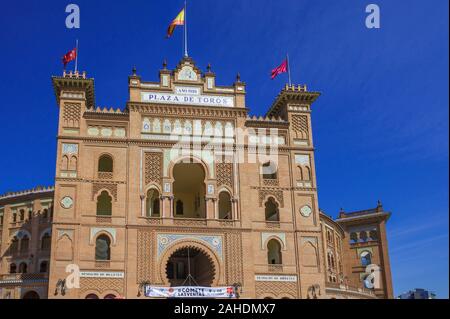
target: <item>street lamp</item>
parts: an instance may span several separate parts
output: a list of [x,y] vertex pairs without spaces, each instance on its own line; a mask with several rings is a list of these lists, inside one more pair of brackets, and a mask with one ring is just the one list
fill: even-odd
[[58,295],[58,291],[60,291],[61,295],[63,296],[65,295],[66,287],[66,280],[64,279],[59,279],[56,284],[56,287],[54,295],[56,296]]

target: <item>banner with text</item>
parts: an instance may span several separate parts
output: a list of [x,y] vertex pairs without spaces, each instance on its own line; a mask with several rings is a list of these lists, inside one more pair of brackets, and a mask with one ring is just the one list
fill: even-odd
[[145,288],[145,296],[148,297],[178,298],[236,298],[234,287],[199,287],[195,286],[173,287],[156,287],[147,285]]
[[141,92],[141,101],[143,102],[163,104],[191,105],[205,106],[222,107],[234,107],[234,98],[229,96],[207,95],[176,94],[169,93],[155,92]]

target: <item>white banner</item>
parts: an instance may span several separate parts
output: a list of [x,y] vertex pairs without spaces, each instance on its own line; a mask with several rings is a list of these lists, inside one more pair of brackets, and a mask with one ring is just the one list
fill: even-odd
[[199,287],[195,286],[173,287],[158,287],[146,285],[145,288],[145,296],[148,297],[178,298],[236,298],[234,287]]

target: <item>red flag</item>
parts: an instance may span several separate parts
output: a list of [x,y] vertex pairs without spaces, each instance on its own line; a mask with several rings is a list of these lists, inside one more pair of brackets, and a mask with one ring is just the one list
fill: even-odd
[[272,70],[271,74],[271,78],[272,80],[278,75],[282,73],[284,73],[288,72],[288,61],[286,58],[282,63],[281,65],[276,68]]
[[75,60],[77,55],[77,49],[75,48],[67,53],[62,57],[62,61],[64,65],[64,67],[71,61]]

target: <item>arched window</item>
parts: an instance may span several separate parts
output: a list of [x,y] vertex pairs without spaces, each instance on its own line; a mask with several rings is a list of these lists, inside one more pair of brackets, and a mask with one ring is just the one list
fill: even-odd
[[61,163],[61,170],[66,170],[64,171],[68,170],[69,162],[68,158],[65,154],[62,158]]
[[89,294],[84,298],[87,299],[99,299],[99,297],[95,294]]
[[8,271],[12,274],[15,274],[17,271],[17,267],[15,263],[11,263],[13,264],[10,264],[10,271]]
[[102,191],[100,195],[97,198],[97,215],[100,216],[111,216],[112,214],[112,199],[108,192],[106,191]]
[[15,211],[12,215],[12,220],[14,223],[17,222],[17,214]]
[[265,204],[265,220],[268,221],[279,221],[279,212],[278,205],[275,200],[274,198],[270,197]]
[[183,206],[183,202],[181,200],[177,200],[176,205],[176,215],[183,215],[184,211]]
[[105,235],[101,235],[97,237],[95,247],[95,259],[99,261],[109,261],[110,259],[110,246],[111,242],[109,237]]
[[275,163],[270,161],[265,163],[262,166],[262,171],[263,179],[277,179],[277,167]]
[[23,253],[27,252],[29,248],[29,237],[26,235],[24,235],[21,240],[20,243],[20,252]]
[[48,262],[46,261],[42,261],[40,264],[40,273],[46,273],[48,270]]
[[206,189],[205,181],[206,173],[205,168],[193,158],[189,158],[180,161],[174,165],[172,174],[174,179],[173,186],[173,190],[174,198],[173,207],[176,217],[189,218],[206,218],[206,201],[205,203]]
[[228,192],[221,192],[219,195],[219,219],[232,219],[232,213],[231,198]]
[[78,170],[77,169],[77,158],[76,156],[72,156],[70,159],[69,166],[69,170],[74,171]]
[[366,242],[368,238],[367,233],[366,231],[361,231],[359,235],[360,242]]
[[300,179],[300,180],[304,180],[303,175],[303,170],[301,165],[299,165],[297,166]]
[[50,249],[51,243],[51,237],[49,233],[48,232],[44,234],[41,239],[41,248],[42,250],[46,250]]
[[267,243],[267,248],[268,264],[277,265],[281,265],[282,263],[281,245],[277,240],[273,239],[272,239]]
[[103,155],[99,158],[98,165],[98,172],[107,172],[112,173],[113,171],[113,160],[111,156],[107,155]]
[[363,251],[360,256],[361,264],[361,265],[365,267],[371,264],[372,262],[372,258],[371,253],[367,251]]
[[27,264],[25,262],[21,262],[23,263],[20,263],[19,268],[19,273],[27,273]]
[[369,232],[369,240],[374,241],[378,240],[378,234],[376,230],[373,230]]
[[299,165],[298,168],[299,173],[300,177],[300,180],[305,181],[310,181],[311,179],[311,171],[309,167],[305,165]]
[[327,240],[330,244],[331,243],[333,242],[332,238],[332,234],[331,231],[327,230],[326,233]]
[[10,248],[12,253],[17,253],[19,248],[19,241],[17,237],[15,236],[11,241],[11,243]]
[[116,299],[116,296],[113,294],[109,294],[105,296],[104,299]]
[[353,232],[350,235],[350,243],[352,244],[357,243],[358,239],[358,237],[357,233]]
[[25,217],[25,212],[22,208],[20,211],[20,221],[24,221]]
[[32,212],[31,208],[28,212],[28,220],[31,220],[32,218]]
[[146,204],[146,216],[149,217],[160,216],[160,202],[159,193],[158,191],[154,189],[150,189],[147,193]]
[[312,180],[311,179],[311,171],[309,167],[308,166],[304,166],[303,180],[308,181]]

